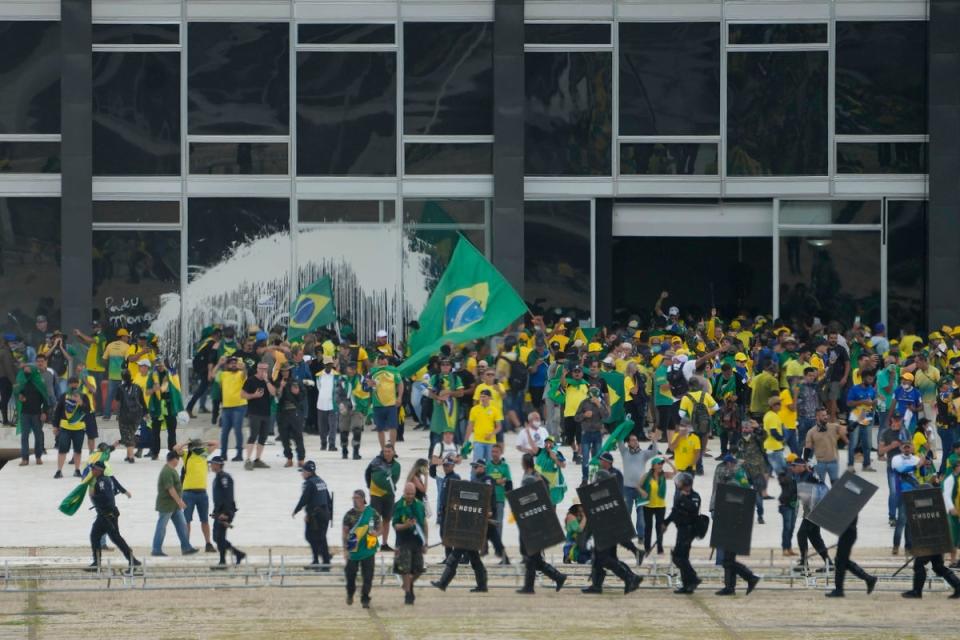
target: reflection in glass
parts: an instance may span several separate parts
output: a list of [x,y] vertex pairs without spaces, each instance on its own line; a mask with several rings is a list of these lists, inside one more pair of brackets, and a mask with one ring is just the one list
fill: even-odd
[[591,317],[591,288],[592,278],[590,241],[591,221],[591,203],[587,201],[555,201],[529,202],[524,203],[524,293],[528,306],[537,315],[559,307],[566,314],[579,318]]
[[176,224],[180,223],[180,205],[178,201],[93,201],[93,223],[113,223]]
[[525,175],[536,176],[579,175],[611,175],[611,133],[612,125],[611,54],[602,52],[526,52],[525,57],[526,92],[525,129]]
[[191,345],[197,340],[203,327],[216,322],[246,328],[253,323],[266,330],[287,320],[290,301],[291,246],[289,228],[289,201],[285,199],[261,198],[189,198],[188,203],[188,283],[183,300],[183,316],[188,325],[188,334]]
[[620,89],[619,122],[621,135],[718,135],[720,131],[720,30],[718,22],[697,23],[621,23],[619,38],[619,69]]
[[480,251],[486,255],[485,229],[465,229],[452,226],[444,228],[439,227],[426,229],[410,226],[404,226],[403,276],[404,280],[404,311],[406,320],[415,320],[439,281],[449,263],[459,238],[464,237]]
[[190,143],[190,174],[256,174],[260,175],[275,174],[284,175],[288,173],[288,152],[286,143],[267,143],[232,142],[228,143]]
[[610,44],[611,40],[610,24],[604,23],[527,23],[524,27],[524,38],[526,44]]
[[428,23],[405,22],[404,27],[404,133],[429,135],[456,134],[493,134],[493,23],[436,22]]
[[58,198],[8,198],[0,198],[0,279],[3,283],[4,296],[0,297],[1,326],[5,332],[12,332],[26,339],[33,329],[36,315],[47,315],[50,328],[59,328],[61,278],[60,261],[61,257],[60,202]]
[[402,202],[404,212],[403,223],[434,224],[480,224],[484,224],[487,201],[483,200],[428,200],[406,199]]
[[128,175],[180,175],[180,119],[179,52],[93,52],[93,175],[123,176]]
[[772,307],[771,273],[772,269],[772,239],[768,237],[614,237],[612,252],[612,284],[614,316],[626,322],[633,313],[642,318],[652,317],[654,305],[666,282],[670,282],[670,305],[676,304],[684,315],[708,317],[711,307],[716,307],[720,316],[731,318],[743,313],[750,317],[769,313]]
[[94,319],[100,320],[108,334],[112,335],[116,329],[125,328],[131,332],[149,331],[158,335],[163,356],[179,358],[179,338],[180,231],[94,230],[93,235],[93,309]]
[[60,142],[8,142],[0,141],[0,173],[60,173]]
[[245,22],[241,23],[192,22],[188,24],[189,47],[188,64],[189,134],[248,134],[279,135],[288,134],[289,108],[289,27],[287,22],[267,23]]
[[0,21],[0,118],[0,133],[33,134],[60,133],[60,31],[58,22],[34,21]]
[[819,317],[823,322],[838,321],[844,326],[850,326],[857,315],[864,325],[871,326],[880,320],[880,233],[871,231],[787,230],[783,228],[780,232],[780,316],[789,324],[809,323],[813,317]]
[[828,52],[740,52],[728,54],[727,171],[730,176],[760,176],[827,175],[827,115]]
[[927,134],[927,21],[836,22],[836,134]]
[[779,209],[779,224],[827,225],[848,224],[866,224],[877,225],[881,224],[881,204],[879,200],[854,201],[831,201],[798,200],[794,201],[781,201]]
[[297,57],[297,171],[299,175],[358,175],[379,176],[396,175],[396,54],[392,52],[299,52]]
[[102,23],[92,25],[92,40],[94,44],[129,44],[152,45],[179,44],[180,24],[137,24],[115,23]]
[[405,173],[409,175],[475,175],[492,173],[492,144],[478,143],[439,143],[435,144],[421,143],[410,143],[405,145]]
[[369,223],[388,222],[395,219],[395,202],[391,200],[380,201],[374,200],[298,200],[298,220],[302,223]]
[[903,331],[910,334],[927,328],[926,301],[928,234],[927,203],[923,201],[901,201],[887,200],[887,271],[888,335],[894,336]]
[[298,24],[298,43],[303,44],[336,44],[340,45],[353,44],[393,44],[395,40],[395,28],[393,24],[343,24],[339,23],[317,24],[302,24]]
[[837,143],[837,172],[843,174],[921,174],[926,173],[927,144],[920,142],[867,142],[863,143]]
[[750,23],[746,24],[729,24],[729,44],[791,44],[814,43],[826,43],[828,36],[828,25],[824,23],[790,23],[784,24],[762,23]]
[[620,143],[620,174],[625,175],[718,175],[718,143]]

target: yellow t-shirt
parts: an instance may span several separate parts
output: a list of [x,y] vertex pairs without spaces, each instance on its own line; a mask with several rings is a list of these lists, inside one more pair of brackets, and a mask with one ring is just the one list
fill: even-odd
[[659,492],[659,481],[651,475],[649,482],[650,492],[648,499],[647,507],[654,508],[663,508],[666,506],[665,499],[660,497]]
[[503,397],[500,385],[498,384],[490,385],[485,383],[481,383],[476,386],[473,396],[474,401],[478,406],[481,391],[485,390],[489,390],[491,394],[491,400],[490,405],[498,409],[502,415],[503,407]]
[[810,360],[809,365],[817,369],[817,380],[823,380],[825,373],[825,364],[822,356],[818,353],[812,353]]
[[717,401],[708,393],[702,391],[690,391],[681,398],[679,409],[685,413],[687,417],[692,417],[695,405],[695,400],[700,400],[702,396],[702,401],[708,413],[711,417],[715,412],[717,407]]
[[692,433],[678,439],[674,448],[674,465],[678,471],[685,471],[694,468],[696,463],[701,446],[699,437]]
[[155,360],[156,356],[153,351],[148,348],[142,351],[139,348],[136,344],[132,344],[128,348],[126,356],[128,358],[134,355],[138,356],[132,361],[128,361],[128,368],[135,379],[138,368],[137,362],[142,359],[146,359],[150,361],[151,367]]
[[104,363],[102,358],[103,352],[107,345],[104,338],[99,335],[95,336],[91,336],[95,339],[88,346],[85,362],[88,371],[101,372],[105,371]]
[[222,408],[231,408],[235,407],[246,406],[247,402],[241,395],[241,391],[247,376],[245,369],[235,371],[221,371],[219,376],[220,380],[222,403]]
[[785,429],[794,430],[797,428],[797,423],[798,417],[795,409],[791,411],[788,407],[793,403],[792,396],[789,389],[784,389],[780,391],[781,404],[781,408],[778,415]]
[[149,377],[149,372],[145,375],[140,375],[139,366],[137,366],[132,374],[132,382],[141,389],[145,402],[147,401],[147,381]]
[[186,453],[184,456],[184,465],[185,471],[182,486],[182,490],[206,490],[207,481],[207,459],[205,455],[200,455],[193,453]]
[[901,358],[905,358],[913,354],[913,348],[916,343],[922,343],[923,339],[919,336],[915,335],[907,335],[902,338],[899,345]]
[[779,415],[771,410],[768,410],[764,416],[763,421],[763,426],[766,437],[764,441],[764,447],[765,451],[770,452],[779,451],[784,449],[784,443],[771,436],[771,433],[776,433],[782,437],[783,435],[784,426]]
[[564,417],[574,417],[582,401],[587,398],[589,391],[589,385],[585,383],[577,385],[567,384],[565,393]]
[[[83,394],[87,399],[92,410],[96,409],[95,397],[94,393],[99,393],[95,378],[88,374],[81,382],[80,389]],[[88,385],[92,386],[95,391],[91,391]]]
[[472,407],[469,414],[469,420],[473,425],[473,439],[475,443],[492,444],[496,442],[496,432],[495,434],[496,423],[503,420],[503,416],[502,411],[491,403],[487,407],[477,404]]

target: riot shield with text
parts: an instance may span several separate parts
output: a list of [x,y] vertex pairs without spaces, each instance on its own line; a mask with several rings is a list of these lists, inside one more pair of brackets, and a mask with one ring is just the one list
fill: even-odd
[[728,484],[718,484],[716,488],[716,497],[714,502],[713,523],[710,540],[710,546],[732,554],[749,555],[751,547],[752,531],[754,520],[753,516],[756,503],[756,491],[752,488]]
[[533,555],[549,547],[564,541],[565,536],[556,514],[555,508],[551,501],[546,483],[539,481],[518,488],[508,492],[506,496],[516,520],[520,537],[527,555]]
[[577,492],[587,517],[587,525],[593,536],[595,548],[604,549],[612,547],[635,536],[635,532],[616,478],[611,477],[578,488]]
[[904,492],[902,496],[906,512],[907,525],[910,534],[912,546],[910,552],[915,557],[941,554],[950,552],[953,544],[942,492],[936,488],[922,488]]
[[805,517],[815,524],[839,536],[846,530],[879,487],[848,471],[836,481],[827,493]]
[[492,487],[488,484],[459,480],[450,480],[447,490],[447,499],[444,515],[442,541],[445,547],[475,551],[481,550],[486,539],[488,520],[488,513],[491,503]]

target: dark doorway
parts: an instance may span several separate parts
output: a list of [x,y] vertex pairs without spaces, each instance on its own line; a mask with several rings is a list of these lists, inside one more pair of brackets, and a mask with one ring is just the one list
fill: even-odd
[[649,317],[660,292],[666,290],[670,294],[667,305],[677,305],[684,317],[702,318],[709,315],[711,307],[716,307],[720,317],[730,319],[743,312],[752,317],[762,313],[770,313],[772,306],[772,238],[766,237],[614,237],[613,242],[613,302],[615,318],[623,319],[632,314]]

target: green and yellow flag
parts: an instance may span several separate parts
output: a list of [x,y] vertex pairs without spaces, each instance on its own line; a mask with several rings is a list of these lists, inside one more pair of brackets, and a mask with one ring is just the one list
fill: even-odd
[[422,312],[419,319],[420,328],[411,338],[412,355],[399,366],[403,377],[410,377],[448,342],[459,344],[493,335],[501,331],[526,312],[527,308],[520,296],[497,270],[468,240],[460,237],[449,264]]
[[599,456],[603,453],[610,451],[616,448],[618,443],[626,439],[633,429],[636,424],[629,418],[625,418],[617,427],[604,441],[597,455],[592,458],[589,464],[594,465],[599,465]]
[[288,331],[288,340],[293,341],[298,340],[305,334],[315,330],[319,327],[334,323],[336,319],[336,311],[333,296],[330,276],[324,276],[311,284],[301,292],[291,306]]
[[618,424],[626,417],[624,404],[625,390],[625,376],[614,370],[609,371],[602,371],[600,377],[605,381],[607,385],[610,409],[610,416],[603,422],[607,424]]

